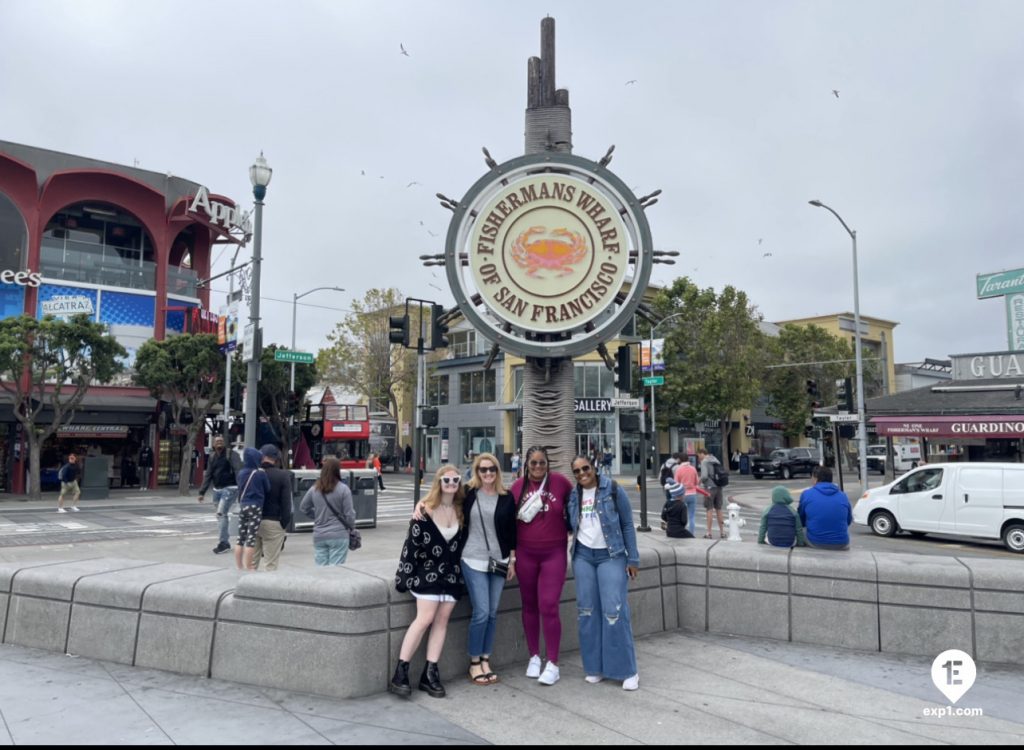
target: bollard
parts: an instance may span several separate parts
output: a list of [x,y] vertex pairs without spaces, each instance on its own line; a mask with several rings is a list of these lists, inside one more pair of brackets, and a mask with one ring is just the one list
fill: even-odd
[[727,522],[729,531],[727,541],[742,541],[739,529],[745,525],[745,519],[740,517],[740,507],[730,496],[730,501],[727,506],[728,516]]

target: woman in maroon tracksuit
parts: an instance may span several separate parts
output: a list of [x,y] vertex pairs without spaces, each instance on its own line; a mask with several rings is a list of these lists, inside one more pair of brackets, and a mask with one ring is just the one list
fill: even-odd
[[[526,451],[525,475],[513,484],[511,491],[519,507],[530,500],[532,495],[539,492],[543,508],[529,523],[517,520],[516,574],[519,580],[522,605],[522,617],[527,645],[531,655],[526,674],[546,685],[552,685],[559,680],[558,658],[561,635],[559,603],[567,572],[567,549],[568,533],[565,519],[567,500],[574,486],[564,475],[549,471],[547,451],[535,445]],[[541,671],[540,632],[542,623],[548,664]]]

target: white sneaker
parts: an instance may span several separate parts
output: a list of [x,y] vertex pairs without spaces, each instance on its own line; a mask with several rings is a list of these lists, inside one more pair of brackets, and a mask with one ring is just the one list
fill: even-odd
[[603,675],[586,675],[585,681],[590,684],[597,684],[603,681]]
[[639,685],[639,676],[640,675],[636,674],[631,677],[623,681],[623,689],[627,691],[634,691],[638,689]]
[[79,512],[80,510],[80,508],[76,506],[72,506],[71,510],[74,512]]
[[59,513],[66,513],[67,511],[63,508],[58,508],[57,511]]
[[534,655],[529,659],[526,675],[529,678],[533,678],[535,679],[539,677],[541,673],[541,660],[539,655]]
[[553,663],[549,661],[546,666],[543,672],[538,679],[538,683],[546,685],[553,685],[559,680],[560,676],[559,667]]

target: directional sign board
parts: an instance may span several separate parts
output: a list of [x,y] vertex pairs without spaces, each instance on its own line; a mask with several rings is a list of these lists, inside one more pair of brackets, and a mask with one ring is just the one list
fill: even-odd
[[314,362],[314,355],[310,353],[300,352],[285,350],[275,350],[275,361],[292,363],[311,364]]
[[656,376],[652,377],[643,377],[643,386],[657,386],[664,385],[665,380],[664,376]]
[[613,408],[628,408],[639,409],[642,405],[642,400],[638,398],[612,398],[611,401]]

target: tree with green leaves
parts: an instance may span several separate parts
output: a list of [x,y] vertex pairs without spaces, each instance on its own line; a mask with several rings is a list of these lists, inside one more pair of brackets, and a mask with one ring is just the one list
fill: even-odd
[[[30,498],[40,499],[40,448],[43,442],[70,422],[92,383],[109,383],[123,368],[122,359],[128,355],[126,349],[108,333],[105,325],[91,321],[87,315],[81,313],[66,320],[46,316],[42,320],[26,315],[0,320],[0,386],[14,398],[14,415],[25,431],[29,448]],[[42,419],[43,409],[50,409],[48,418]]]
[[[258,413],[266,418],[274,432],[281,437],[286,449],[291,442],[288,433],[289,416],[287,407],[290,388],[290,363],[275,361],[275,351],[286,348],[271,344],[263,348],[261,359],[261,374],[258,387],[259,397],[257,404]],[[301,404],[309,389],[317,382],[317,369],[315,364],[295,364],[295,391]],[[296,420],[301,419],[301,415],[296,413]]]
[[683,277],[656,294],[652,307],[657,319],[667,321],[657,332],[665,337],[665,385],[659,388],[657,418],[662,429],[681,418],[697,423],[707,420],[719,420],[722,450],[726,451],[732,412],[752,407],[761,391],[764,367],[767,363],[766,338],[759,325],[762,317],[743,292],[727,285],[719,294],[711,288],[700,289],[687,278]]
[[[363,299],[352,302],[352,310],[327,338],[331,345],[318,353],[317,366],[324,382],[341,384],[344,388],[367,397],[371,407],[386,404],[392,416],[398,415],[398,392],[409,392],[415,388],[416,371],[415,356],[410,356],[410,350],[389,341],[389,316],[405,314],[405,301],[398,289],[369,289]],[[413,346],[418,334],[419,320],[413,316],[410,325],[410,341]]]
[[[769,345],[773,362],[766,370],[765,391],[768,401],[765,412],[781,420],[784,434],[791,439],[802,435],[806,424],[812,415],[812,401],[818,401],[823,406],[835,405],[837,398],[836,380],[851,376],[854,371],[852,347],[844,340],[815,325],[785,324],[777,337],[771,340]],[[813,396],[808,393],[808,380],[815,384],[817,395]]]
[[223,391],[224,358],[219,349],[216,336],[211,334],[182,334],[169,337],[162,341],[150,340],[137,351],[135,383],[147,388],[154,397],[169,402],[174,423],[186,426],[186,443],[182,451],[178,490],[181,496],[189,495],[189,478],[192,454],[199,434],[211,405]]

